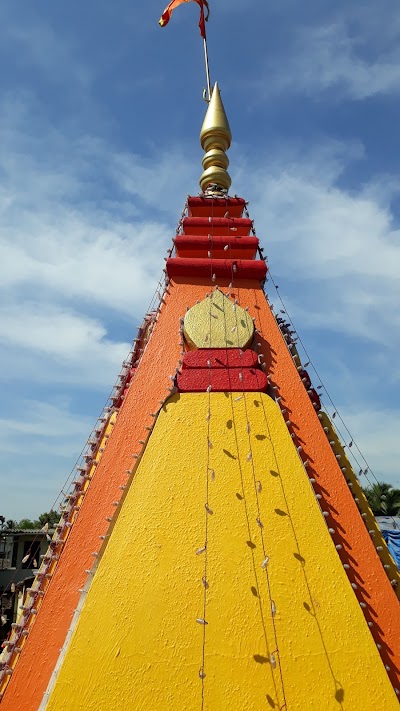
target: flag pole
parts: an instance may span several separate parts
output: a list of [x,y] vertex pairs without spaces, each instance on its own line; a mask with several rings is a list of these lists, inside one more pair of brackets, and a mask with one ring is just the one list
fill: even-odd
[[211,99],[211,86],[210,73],[209,64],[208,51],[206,35],[205,35],[203,39],[204,45],[204,54],[205,58],[206,76],[207,80],[208,98],[208,103]]

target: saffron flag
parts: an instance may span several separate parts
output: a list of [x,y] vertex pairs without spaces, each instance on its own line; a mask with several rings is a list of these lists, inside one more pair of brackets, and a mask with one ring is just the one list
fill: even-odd
[[[205,21],[207,21],[209,16],[209,6],[207,0],[193,0],[199,5],[200,9],[200,18],[199,25],[201,35],[205,40],[206,36]],[[167,25],[171,18],[173,12],[175,8],[184,3],[192,1],[190,0],[172,0],[166,8],[163,13],[159,21],[160,26],[163,27]],[[207,15],[205,15],[204,7],[207,11]]]

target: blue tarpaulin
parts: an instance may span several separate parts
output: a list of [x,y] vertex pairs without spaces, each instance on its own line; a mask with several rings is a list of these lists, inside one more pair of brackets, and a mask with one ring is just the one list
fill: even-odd
[[376,516],[377,522],[381,530],[383,536],[388,546],[390,552],[399,570],[400,570],[400,516]]
[[383,530],[382,534],[388,546],[390,552],[396,564],[398,569],[400,570],[400,530]]
[[396,531],[396,530],[400,531],[400,516],[381,516],[379,515],[375,517],[381,531],[386,531],[384,530],[392,531]]

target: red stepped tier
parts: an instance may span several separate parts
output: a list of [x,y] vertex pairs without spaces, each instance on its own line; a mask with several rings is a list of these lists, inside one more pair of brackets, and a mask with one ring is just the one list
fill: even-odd
[[259,368],[257,355],[249,349],[244,351],[236,348],[231,350],[225,349],[203,349],[186,353],[183,359],[183,367],[177,378],[177,384],[180,392],[204,392],[208,390],[215,392],[255,392],[266,391],[268,384],[267,377],[263,371]]
[[259,392],[266,391],[268,384],[266,375],[260,370],[243,368],[243,370],[237,369],[201,369],[196,371],[191,369],[185,369],[178,375],[177,382],[178,388],[180,392],[205,392],[209,386],[212,392]]
[[177,235],[174,241],[177,257],[190,258],[207,258],[209,252],[211,252],[213,258],[226,259],[227,256],[234,259],[254,259],[256,255],[259,242],[258,237],[248,236],[237,237],[229,235],[225,236],[218,235],[211,238],[204,235]]
[[178,258],[168,258],[166,265],[167,272],[169,277],[193,277],[208,278],[209,280],[213,277],[231,280],[233,275],[235,279],[251,279],[261,282],[265,279],[267,272],[267,267],[265,262],[261,260],[202,259],[192,258]]
[[214,217],[223,217],[228,211],[229,217],[240,218],[247,203],[243,198],[233,198],[229,197],[225,198],[213,198],[210,204],[210,198],[200,197],[188,197],[188,207],[189,217],[208,217],[210,213],[210,207],[211,205]]
[[258,363],[258,358],[256,353],[248,348],[244,351],[237,349],[229,349],[225,348],[221,349],[200,349],[185,353],[183,361],[183,369],[205,369],[211,368],[215,369],[222,368],[249,368],[256,367]]
[[188,217],[183,219],[183,230],[185,234],[192,234],[208,236],[210,233],[213,237],[217,235],[248,236],[252,227],[252,221],[247,218],[235,218],[213,217],[206,218],[200,217]]

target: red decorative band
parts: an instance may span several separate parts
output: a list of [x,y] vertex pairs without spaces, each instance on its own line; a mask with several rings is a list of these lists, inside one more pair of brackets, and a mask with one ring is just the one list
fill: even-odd
[[258,366],[257,354],[250,350],[243,351],[240,349],[201,349],[184,354],[182,370],[177,377],[177,385],[180,392],[205,392],[209,389],[213,392],[265,392],[268,386],[267,376]]
[[252,222],[249,218],[213,217],[188,217],[183,219],[183,230],[185,234],[195,234],[208,236],[209,233],[213,236],[220,235],[244,236],[249,235],[252,226]]
[[222,236],[220,235],[214,236],[211,241],[208,236],[202,235],[177,235],[174,242],[178,257],[201,258],[207,258],[209,251],[213,258],[226,259],[227,255],[231,259],[235,258],[253,259],[256,255],[259,242],[258,238],[253,236]]
[[225,348],[219,349],[199,349],[191,351],[185,353],[183,360],[183,368],[198,369],[210,368],[214,369],[229,368],[253,368],[258,366],[258,358],[256,353],[249,349],[243,350],[235,348],[231,349]]
[[190,196],[188,199],[188,204],[189,216],[194,217],[208,217],[211,213],[215,217],[223,217],[228,213],[229,217],[234,217],[241,218],[246,202],[243,198],[234,198],[230,197],[224,198],[207,198],[198,196],[194,197]]
[[236,260],[228,259],[224,260],[212,259],[180,258],[169,258],[166,263],[167,273],[169,277],[207,277],[211,280],[213,276],[230,280],[235,279],[244,279],[255,280],[261,282],[265,279],[267,272],[267,266],[265,262],[261,260]]
[[227,370],[217,369],[208,371],[204,369],[196,371],[189,369],[185,369],[178,375],[177,382],[178,388],[180,392],[205,392],[210,387],[212,392],[264,392],[267,388],[267,377],[262,371],[254,369],[232,370]]

